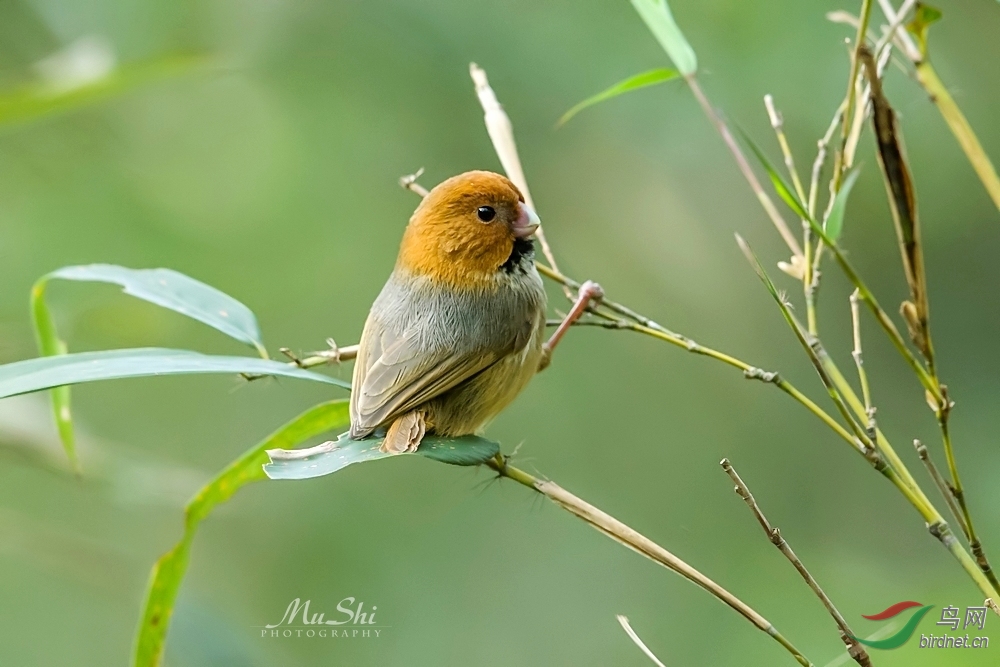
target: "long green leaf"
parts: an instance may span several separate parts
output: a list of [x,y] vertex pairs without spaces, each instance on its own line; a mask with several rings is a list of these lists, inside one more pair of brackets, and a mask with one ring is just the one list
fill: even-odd
[[841,187],[836,196],[830,210],[830,213],[825,223],[825,229],[828,236],[831,240],[836,241],[842,232],[847,202],[851,191],[860,173],[860,169],[855,169],[849,173],[842,183]]
[[[279,450],[269,450],[270,462],[264,466],[264,471],[270,479],[296,480],[308,479],[331,474],[351,464],[395,456],[379,449],[384,437],[374,437],[355,441],[343,433],[337,440],[328,442],[308,450],[291,451]],[[415,453],[442,462],[457,465],[479,465],[492,458],[499,452],[499,444],[477,436],[448,437],[429,435],[424,437]]]
[[613,98],[628,92],[668,81],[681,76],[677,70],[661,68],[641,73],[628,78],[578,103],[564,114],[559,120],[557,126],[563,125],[583,109]]
[[687,41],[673,17],[666,0],[631,0],[632,4],[662,47],[682,74],[686,76],[693,75],[697,70],[697,59],[694,51]]
[[54,279],[110,283],[120,285],[125,293],[195,319],[239,341],[254,347],[263,359],[268,357],[257,320],[252,311],[241,302],[217,289],[181,273],[166,268],[146,269],[134,269],[108,264],[87,265],[63,267],[48,274],[39,281],[43,291],[45,283]]
[[204,56],[181,54],[175,54],[119,66],[106,75],[89,82],[66,89],[56,89],[44,82],[32,83],[16,89],[0,93],[0,126],[31,121],[61,112],[70,111],[80,107],[106,99],[148,83],[185,73],[206,61]]
[[132,663],[134,667],[153,667],[161,663],[167,633],[177,595],[188,565],[190,548],[198,526],[218,504],[225,502],[245,484],[265,478],[262,466],[269,460],[264,450],[276,448],[292,448],[313,437],[349,424],[348,400],[338,400],[321,404],[300,415],[246,452],[200,490],[186,506],[184,534],[180,541],[157,561],[152,570],[134,647]]
[[767,173],[779,197],[798,215],[804,220],[808,220],[809,216],[804,205],[797,197],[791,188],[775,168],[766,155],[756,144],[744,130],[738,128],[745,142],[751,149]]
[[[60,339],[45,298],[45,293],[49,282],[55,279],[112,283],[122,286],[126,293],[200,321],[238,340],[254,347],[263,358],[268,357],[255,315],[242,303],[218,290],[178,272],[167,269],[132,269],[114,265],[95,264],[60,268],[40,278],[33,287],[31,294],[31,308],[39,352],[45,356],[62,355],[67,353],[66,343]],[[67,386],[54,389],[51,393],[54,417],[63,446],[74,468],[79,468],[76,456],[70,402],[70,390]]]
[[0,366],[0,398],[39,391],[67,385],[104,380],[164,375],[222,373],[283,376],[317,381],[350,389],[348,382],[279,362],[249,357],[219,356],[207,355],[192,351],[156,348],[134,348],[43,357],[17,362]]

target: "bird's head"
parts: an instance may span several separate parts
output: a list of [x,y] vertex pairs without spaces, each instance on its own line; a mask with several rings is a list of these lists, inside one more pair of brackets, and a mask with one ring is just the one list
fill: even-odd
[[512,269],[517,260],[531,251],[531,236],[539,225],[538,217],[526,203],[518,188],[504,176],[487,171],[472,171],[452,177],[433,188],[417,208],[410,220],[402,241],[397,267],[458,288],[475,288],[495,283],[496,273]]

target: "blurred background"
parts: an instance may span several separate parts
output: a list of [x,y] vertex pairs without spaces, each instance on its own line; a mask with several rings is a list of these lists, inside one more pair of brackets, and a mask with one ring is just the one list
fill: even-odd
[[[395,181],[423,166],[427,186],[465,169],[498,169],[467,74],[470,60],[483,65],[515,125],[522,158],[548,236],[567,274],[600,281],[610,296],[693,338],[785,376],[828,406],[813,370],[732,239],[739,231],[772,268],[786,252],[718,137],[682,83],[673,82],[588,109],[558,131],[554,123],[572,104],[634,73],[670,64],[628,2],[217,0],[207,2],[15,0],[0,4],[0,95],[140,67],[112,94],[31,120],[10,114],[0,131],[0,363],[36,356],[28,309],[29,289],[38,276],[63,265],[97,262],[176,269],[222,289],[256,311],[272,354],[282,345],[304,352],[357,341],[368,308],[392,268],[401,231],[417,201]],[[490,483],[490,474],[407,457],[304,482],[251,484],[205,522],[197,537],[167,644],[169,665],[647,665],[614,620],[623,613],[667,665],[791,665],[781,648],[713,598],[511,482]],[[757,527],[717,462],[729,456],[769,515],[861,635],[881,626],[861,619],[903,599],[936,605],[920,630],[934,633],[940,607],[982,605],[980,593],[896,491],[818,421],[782,393],[712,361],[631,333],[573,329],[552,365],[487,431],[530,470],[552,479],[671,549],[759,610],[818,665],[837,664],[843,650],[830,617]],[[151,564],[181,536],[183,503],[214,473],[282,423],[338,391],[309,383],[200,376],[97,383],[74,390],[84,476],[67,473],[43,395],[0,401],[0,663],[20,666],[126,664]],[[922,211],[935,341],[944,378],[958,404],[951,422],[970,502],[989,552],[1000,561],[1000,450],[995,446],[1000,362],[996,258],[1000,252],[1000,218],[935,108],[907,74],[892,66],[886,87],[901,117]],[[825,20],[827,10],[858,11],[859,2],[674,0],[673,11],[698,54],[708,96],[780,161],[761,100],[773,93],[803,173],[845,89],[847,28]],[[59,326],[73,351],[150,345],[238,355],[247,351],[211,329],[100,285],[57,283],[48,292]],[[999,4],[982,0],[957,0],[930,33],[933,61],[994,160],[1000,160]],[[890,311],[907,293],[869,131],[843,237],[854,261]],[[881,425],[929,494],[933,489],[907,442],[921,437],[944,465],[935,424],[916,381],[869,318],[864,319],[866,358]],[[376,607],[384,630],[379,639],[261,639],[258,627],[276,621],[296,596],[330,612],[346,596]],[[825,341],[846,372],[851,367],[848,286],[829,261],[819,307]],[[919,650],[914,639],[900,650],[872,653],[877,665],[994,665],[1000,652],[1000,619],[989,617],[985,632],[998,645],[985,650]],[[85,54],[79,72],[36,64],[66,50]],[[799,286],[774,270],[798,304]]]

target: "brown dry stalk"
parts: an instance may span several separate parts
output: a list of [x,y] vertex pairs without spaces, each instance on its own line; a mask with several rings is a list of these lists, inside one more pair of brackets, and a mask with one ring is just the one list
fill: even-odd
[[841,638],[848,650],[848,654],[862,667],[871,667],[870,658],[860,643],[855,639],[852,631],[839,611],[783,537],[778,528],[772,526],[759,507],[753,495],[728,459],[723,459],[720,464],[735,484],[735,491],[744,501],[750,509],[773,545],[788,559],[803,578],[833,618],[838,627]]

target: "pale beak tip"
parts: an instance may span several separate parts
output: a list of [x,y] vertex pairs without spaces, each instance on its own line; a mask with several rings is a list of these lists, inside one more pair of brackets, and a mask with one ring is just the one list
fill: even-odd
[[520,203],[521,210],[517,220],[513,228],[514,235],[518,238],[527,238],[534,234],[539,227],[541,222],[537,214],[531,207],[524,203]]

